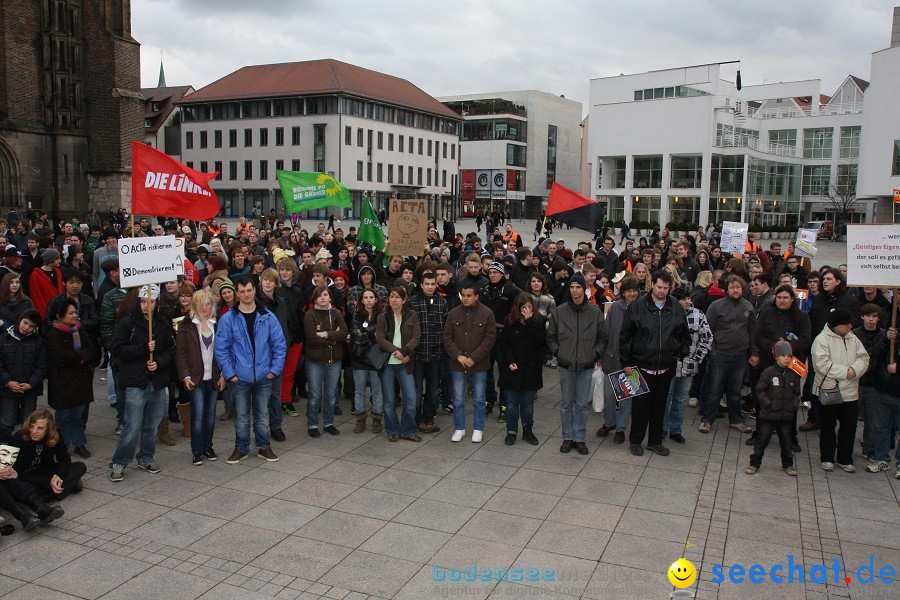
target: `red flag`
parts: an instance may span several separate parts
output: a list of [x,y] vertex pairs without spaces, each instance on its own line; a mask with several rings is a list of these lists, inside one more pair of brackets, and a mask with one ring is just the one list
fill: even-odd
[[553,220],[581,229],[593,232],[602,225],[603,209],[602,205],[591,199],[581,195],[555,182],[553,182],[549,196],[546,217]]
[[204,173],[190,168],[171,157],[136,140],[132,144],[132,214],[163,216],[195,220],[207,220],[215,217],[219,211],[217,196],[209,186],[209,181],[217,177],[218,173]]

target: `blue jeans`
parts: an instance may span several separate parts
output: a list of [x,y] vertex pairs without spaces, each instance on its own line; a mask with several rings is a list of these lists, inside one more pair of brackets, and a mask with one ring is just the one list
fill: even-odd
[[253,429],[257,448],[261,449],[270,445],[268,404],[273,380],[266,378],[256,382],[235,381],[228,384],[233,390],[233,397],[236,411],[235,422],[235,445],[244,454],[249,454],[251,409],[253,420]]
[[693,382],[694,376],[675,377],[673,380],[669,390],[667,401],[666,412],[663,423],[663,431],[664,435],[681,434],[685,411],[685,403],[689,396],[690,389]]
[[[385,430],[388,435],[398,434],[402,436],[410,436],[416,434],[416,388],[414,376],[406,371],[406,364],[388,364],[381,374],[382,389],[385,396],[388,400],[384,408],[384,420]],[[399,384],[401,397],[402,415],[398,422],[396,407],[393,401],[396,391],[395,384]]]
[[156,444],[157,430],[162,419],[167,414],[168,404],[168,393],[165,387],[157,390],[150,384],[143,388],[125,387],[125,403],[122,430],[111,463],[126,466],[135,458],[140,465],[147,465],[154,462]]
[[366,384],[368,383],[371,387],[371,403],[373,416],[381,416],[384,411],[383,406],[383,399],[381,385],[381,381],[378,372],[374,370],[353,369],[354,387],[354,409],[358,417],[364,414],[366,410],[365,406]]
[[604,376],[604,424],[607,428],[624,433],[627,428],[630,421],[632,402],[631,398],[620,401],[617,409],[615,397],[612,387],[607,376]]
[[88,410],[89,404],[83,404],[81,405],[68,408],[56,409],[55,414],[56,424],[62,439],[67,448],[81,446],[86,444],[85,429],[85,416]]
[[7,397],[0,399],[0,438],[8,437],[13,431],[17,423],[23,423],[26,417],[35,410],[37,400],[35,396],[25,397],[20,395],[17,397]]
[[106,368],[107,384],[107,399],[110,406],[117,406],[117,390],[115,386],[114,372],[111,363],[108,363]]
[[518,423],[520,416],[523,428],[530,428],[533,426],[534,406],[534,395],[537,390],[506,390],[507,399],[506,429],[508,434],[517,434],[518,430]]
[[[872,430],[872,441],[876,460],[890,463],[890,445],[893,438],[895,429],[900,428],[900,397],[891,395],[880,391],[873,390],[866,405],[865,422],[865,430]],[[898,444],[895,459],[900,468],[900,445]]]
[[456,430],[466,430],[466,424],[465,403],[467,378],[471,378],[473,390],[473,430],[483,431],[484,427],[486,406],[485,394],[487,378],[487,372],[465,372],[451,371],[451,376],[453,391],[453,410],[454,426]]
[[208,449],[212,449],[215,423],[216,403],[216,391],[211,380],[206,380],[198,383],[194,389],[189,392],[191,409],[191,421],[190,425],[191,435],[191,449],[193,454],[199,454]]
[[578,371],[571,371],[560,366],[558,369],[562,395],[560,410],[562,425],[562,435],[564,440],[571,440],[577,442],[584,442],[586,434],[587,412],[587,406],[590,399],[590,388],[593,371],[589,369]]
[[447,354],[442,351],[440,362],[440,381],[438,397],[436,400],[437,404],[444,406],[452,406],[452,381],[449,358]]
[[705,393],[703,397],[703,417],[702,422],[711,424],[717,419],[719,402],[724,392],[727,397],[730,424],[741,424],[746,420],[740,409],[740,394],[745,372],[748,364],[746,355],[728,356],[712,354],[707,356],[706,385]]
[[341,372],[341,363],[328,364],[311,361],[306,361],[306,370],[309,395],[307,406],[308,429],[319,429],[319,409],[322,405],[323,418],[323,426],[327,427],[333,424],[335,406],[337,398],[337,391],[338,383]]
[[[490,367],[487,372],[486,395],[486,402],[492,406],[497,404],[498,396],[495,385],[494,368],[495,363],[499,365],[502,361],[502,353],[499,343],[496,343],[492,349],[490,359]],[[500,388],[499,395],[499,402],[500,406],[507,407],[507,393],[505,389]],[[499,328],[497,331],[499,337]]]
[[[115,392],[114,393],[115,403],[111,405],[116,406],[116,414],[117,424],[121,425],[123,423],[126,405],[126,388],[120,385],[117,371],[111,371],[111,376],[109,381],[112,381]],[[168,389],[167,391],[167,399],[168,397]]]
[[281,391],[283,377],[283,373],[272,380],[271,392],[269,398],[268,411],[269,409],[269,425],[270,429],[281,429],[283,418]]

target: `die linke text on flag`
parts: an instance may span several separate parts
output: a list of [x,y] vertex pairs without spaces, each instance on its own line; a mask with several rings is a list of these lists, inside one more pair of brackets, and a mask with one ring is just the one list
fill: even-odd
[[215,178],[219,173],[204,173],[190,168],[169,156],[137,141],[132,141],[132,214],[153,215],[195,220],[207,220],[215,217],[220,210],[216,193],[209,187],[209,181]]

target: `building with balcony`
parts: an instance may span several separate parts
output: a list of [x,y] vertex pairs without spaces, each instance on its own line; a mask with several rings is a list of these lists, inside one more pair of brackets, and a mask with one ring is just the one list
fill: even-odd
[[575,190],[580,188],[582,103],[548,93],[534,90],[508,92],[494,92],[443,97],[437,98],[462,118],[460,170],[460,189],[464,214],[473,214],[479,210],[509,210],[514,217],[536,218],[543,214],[553,181]]
[[[244,67],[175,102],[181,109],[182,160],[190,167],[207,172],[217,171],[221,174],[211,183],[227,216],[266,214],[270,209],[283,210],[284,204],[275,174],[276,170],[326,172],[349,188],[354,203],[347,216],[359,216],[363,196],[370,196],[375,209],[386,208],[388,197],[428,197],[430,216],[449,213],[458,185],[459,126],[461,117],[407,80],[330,59]],[[305,213],[304,218],[324,218],[335,210],[330,208]]]

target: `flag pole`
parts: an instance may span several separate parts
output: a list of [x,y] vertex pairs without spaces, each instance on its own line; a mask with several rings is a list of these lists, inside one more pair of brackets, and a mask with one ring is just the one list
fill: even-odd
[[[152,342],[153,340],[152,327],[152,318],[153,310],[155,307],[155,302],[152,298],[152,296],[150,284],[146,284],[147,293],[148,305],[150,309],[148,313],[148,333],[149,341]],[[153,352],[151,349],[149,358],[149,362],[153,362]]]
[[[898,296],[900,296],[900,288],[893,288],[892,307],[891,328],[897,328],[898,310]],[[895,364],[895,356],[896,340],[890,340],[890,350],[888,364]]]

